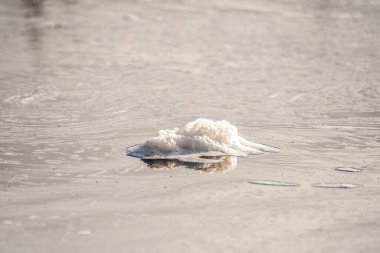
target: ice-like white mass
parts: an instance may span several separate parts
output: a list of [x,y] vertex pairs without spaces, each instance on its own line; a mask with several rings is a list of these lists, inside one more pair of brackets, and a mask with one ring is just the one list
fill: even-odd
[[278,152],[278,149],[261,144],[250,142],[239,136],[237,128],[225,120],[219,121],[215,121],[201,118],[186,124],[183,129],[175,128],[172,130],[160,130],[158,136],[149,139],[145,142],[127,149],[127,155],[144,159],[176,159],[181,161],[190,162],[214,163],[222,161],[217,157],[224,156],[244,156],[262,154],[265,152]]

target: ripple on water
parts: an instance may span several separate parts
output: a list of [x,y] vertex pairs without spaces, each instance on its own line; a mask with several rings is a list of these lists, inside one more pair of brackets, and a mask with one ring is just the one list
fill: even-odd
[[2,221],[2,224],[5,225],[9,225],[13,224],[13,221],[9,220],[6,220]]
[[334,169],[337,171],[348,172],[354,173],[361,172],[363,171],[363,169],[351,167],[339,167]]
[[299,184],[287,182],[274,181],[266,180],[253,180],[255,181],[250,181],[247,183],[259,185],[278,186],[299,186]]
[[57,220],[61,218],[57,215],[51,215],[53,216],[48,216],[47,219],[52,220]]
[[78,234],[83,236],[87,236],[92,234],[93,233],[89,230],[81,230],[77,232],[79,233]]
[[361,185],[346,183],[317,183],[312,185],[313,187],[324,188],[332,188],[345,189],[356,188],[360,186]]

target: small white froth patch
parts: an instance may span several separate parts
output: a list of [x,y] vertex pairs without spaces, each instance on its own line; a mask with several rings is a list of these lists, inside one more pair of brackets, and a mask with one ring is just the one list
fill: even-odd
[[251,184],[270,186],[297,186],[299,185],[295,183],[285,182],[276,181],[264,180],[252,180],[254,181],[249,181],[250,185]]
[[334,169],[337,171],[348,172],[354,173],[361,172],[363,171],[363,169],[351,167],[339,167]]
[[345,189],[356,188],[360,186],[361,185],[346,183],[317,183],[312,185],[313,187],[326,188],[330,188]]
[[218,162],[209,160],[207,157],[230,156],[245,156],[259,154],[266,152],[278,152],[279,149],[248,141],[239,136],[237,128],[225,120],[219,121],[214,121],[202,118],[186,124],[183,129],[175,128],[172,130],[160,130],[157,137],[150,138],[146,142],[126,149],[127,155],[144,159],[176,159],[182,161],[199,163],[210,162]]

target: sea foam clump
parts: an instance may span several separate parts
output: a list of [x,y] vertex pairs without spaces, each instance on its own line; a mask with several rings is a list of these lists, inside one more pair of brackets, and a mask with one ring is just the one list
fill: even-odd
[[174,159],[187,162],[200,162],[209,163],[220,162],[219,156],[244,156],[262,154],[265,152],[278,152],[279,149],[248,141],[238,135],[238,131],[236,127],[224,120],[220,121],[214,121],[201,118],[187,124],[183,129],[175,128],[172,130],[160,130],[158,136],[149,139],[145,142],[127,149],[127,155],[144,159]]

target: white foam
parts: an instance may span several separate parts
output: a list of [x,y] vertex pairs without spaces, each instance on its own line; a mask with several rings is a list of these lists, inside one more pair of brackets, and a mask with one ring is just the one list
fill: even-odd
[[214,121],[201,118],[186,124],[183,129],[175,128],[172,130],[160,130],[158,136],[148,139],[146,142],[126,149],[129,156],[145,159],[176,159],[188,162],[217,162],[204,157],[231,156],[244,156],[262,154],[265,152],[278,152],[279,149],[248,141],[238,135],[238,131],[236,127],[224,120],[220,121]]

